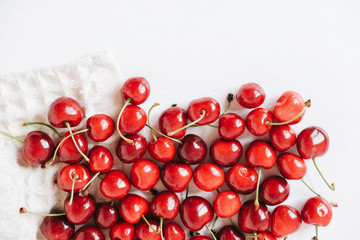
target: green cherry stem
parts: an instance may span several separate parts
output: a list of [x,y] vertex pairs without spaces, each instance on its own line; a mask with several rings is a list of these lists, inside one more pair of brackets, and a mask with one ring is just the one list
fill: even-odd
[[230,93],[227,95],[227,101],[228,103],[226,107],[223,112],[219,115],[219,118],[221,118],[229,109],[233,100],[233,95],[234,94]]
[[206,110],[202,110],[201,113],[200,117],[194,121],[178,129],[168,133],[168,134],[166,135],[171,136],[182,130],[187,128],[195,124],[200,121],[204,118],[206,114]]
[[318,240],[318,224],[315,224],[315,230],[316,234],[315,239]]
[[84,189],[80,190],[79,195],[81,196],[85,195],[85,191],[95,179],[99,176],[100,172],[99,170],[91,179],[83,188]]
[[[147,125],[151,126],[150,121],[150,114],[153,108],[160,105],[159,103],[154,103],[150,108],[148,111],[147,121]],[[150,129],[151,133],[153,137],[154,141],[157,141],[157,138],[153,129],[151,127]]]
[[48,124],[41,122],[27,122],[23,123],[23,126],[36,125],[42,125],[47,127],[54,131],[59,137],[62,137],[62,135],[58,132],[56,128]]
[[162,240],[164,240],[163,229],[163,219],[164,218],[160,217],[160,235]]
[[260,167],[258,167],[258,179],[257,183],[256,192],[254,204],[255,206],[255,210],[258,210],[259,208],[259,187],[260,183],[261,173],[262,168]]
[[148,124],[146,124],[147,127],[160,135],[169,139],[180,144],[182,143],[180,140],[170,137],[164,134],[158,130],[152,127]]
[[148,221],[144,215],[142,215],[142,218],[145,222],[150,228],[151,230],[157,234],[161,233],[160,232],[160,228],[157,232]]
[[288,237],[287,235],[283,240],[287,240],[287,236]]
[[335,184],[333,183],[331,183],[331,186],[324,177],[317,165],[316,162],[315,158],[312,159],[314,165],[316,169],[320,175],[321,177],[329,188],[334,191],[335,191]]
[[66,125],[68,129],[73,142],[75,146],[78,151],[87,162],[89,162],[89,158],[81,151],[74,137],[74,135],[71,129],[69,122],[65,122],[65,126]]
[[299,179],[305,184],[303,185],[307,186],[315,195],[320,196],[320,195],[311,188],[303,179]]
[[23,144],[25,142],[23,140],[18,137],[12,135],[5,132],[1,130],[0,129],[0,133],[10,138],[19,142]]
[[122,139],[129,143],[129,144],[133,145],[134,143],[134,141],[125,137],[121,132],[119,128],[120,119],[123,112],[127,105],[129,105],[129,104],[131,100],[131,98],[128,98],[124,104],[119,114],[117,119],[116,126],[117,131]]
[[217,216],[215,216],[214,220],[211,226],[211,231],[215,231],[215,225],[219,217]]
[[217,239],[212,230],[206,225],[205,225],[208,230],[209,231],[211,236],[212,236],[213,240],[217,240]]
[[41,216],[64,216],[66,215],[65,211],[64,213],[55,213],[51,214],[47,213],[39,213],[28,211],[26,208],[22,207],[19,209],[19,213],[25,213]]
[[72,184],[71,193],[70,199],[68,204],[71,205],[72,205],[74,193],[75,182],[79,177],[79,176],[76,172],[73,176]]
[[186,190],[185,198],[187,198],[189,193],[189,185],[187,185]]

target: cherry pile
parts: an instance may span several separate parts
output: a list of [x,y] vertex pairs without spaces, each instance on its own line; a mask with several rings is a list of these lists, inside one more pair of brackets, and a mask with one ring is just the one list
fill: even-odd
[[[146,101],[150,92],[150,86],[147,80],[141,77],[127,79],[121,90],[124,104],[116,121],[105,114],[97,114],[87,118],[85,130],[72,131],[85,119],[81,106],[72,98],[60,97],[51,104],[48,113],[48,123],[29,122],[24,125],[40,124],[50,127],[59,137],[57,145],[45,132],[35,131],[28,133],[24,141],[7,133],[2,133],[23,143],[21,158],[30,165],[40,165],[44,170],[57,161],[67,164],[60,171],[57,178],[57,187],[70,194],[64,201],[63,213],[45,214],[39,230],[49,240],[96,240],[106,239],[103,230],[107,228],[111,239],[168,240],[184,240],[189,233],[192,240],[242,240],[246,238],[268,240],[284,238],[297,231],[302,223],[315,225],[317,235],[312,239],[318,239],[318,227],[328,226],[332,218],[334,203],[330,203],[309,186],[303,179],[308,169],[304,159],[311,159],[319,173],[331,190],[335,190],[335,186],[327,182],[316,164],[316,158],[325,154],[329,146],[328,134],[322,128],[314,126],[305,128],[297,135],[291,126],[300,122],[310,104],[294,91],[287,91],[279,97],[272,110],[260,107],[267,97],[262,87],[254,83],[248,83],[241,86],[236,95],[236,100],[243,108],[252,109],[244,119],[236,113],[227,112],[234,97],[229,93],[227,107],[222,113],[218,101],[211,97],[204,97],[190,101],[187,110],[175,105],[165,110],[159,118],[159,129],[153,128],[149,122],[151,110],[159,104],[154,104],[147,113],[139,105]],[[289,180],[301,180],[315,195],[305,202],[301,211],[291,206],[282,204],[290,194]],[[88,150],[88,140],[98,143],[106,141],[116,131],[120,137],[116,149],[117,158],[123,163],[132,166],[128,177],[121,169],[113,169],[115,158],[103,142]],[[217,128],[219,137],[208,147],[202,137],[188,132],[191,127],[200,127],[205,125]],[[218,191],[214,201],[210,202],[203,197],[189,193],[189,183],[192,179],[199,190],[206,192]],[[96,178],[101,179],[98,189],[109,202],[98,202],[87,190]],[[245,150],[239,140],[246,129],[254,136],[268,136],[268,140],[256,139]],[[280,174],[261,179],[262,172],[277,167]],[[217,218],[229,218],[229,225],[217,227],[220,231],[215,232]],[[149,141],[139,133],[145,127],[149,129],[153,139]],[[242,203],[240,197],[255,192],[255,199]],[[148,194],[148,199],[130,191],[132,186]],[[154,187],[160,180],[167,190],[158,192]],[[173,221],[179,215],[186,230]],[[298,155],[286,151],[296,145]],[[31,212],[22,206],[20,213],[41,214]],[[247,165],[238,163],[244,153]],[[197,233],[204,228],[208,229],[207,236]],[[58,132],[57,128],[66,128],[67,132],[63,135]],[[236,224],[230,219],[238,213],[238,220]],[[212,162],[204,161],[209,151]],[[226,184],[228,188],[220,193],[219,188]],[[179,198],[181,192],[187,193],[184,199]],[[152,159],[143,158],[148,151]],[[271,213],[268,206],[276,206]],[[94,224],[87,223],[93,217]],[[75,231],[75,224],[81,226]]]

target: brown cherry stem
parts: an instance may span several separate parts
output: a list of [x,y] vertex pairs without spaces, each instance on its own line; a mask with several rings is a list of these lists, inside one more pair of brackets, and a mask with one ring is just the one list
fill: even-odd
[[233,95],[234,94],[230,93],[227,95],[227,101],[228,103],[226,107],[223,112],[219,115],[219,118],[221,118],[229,109],[233,100]]
[[118,116],[116,124],[116,128],[121,138],[127,142],[132,145],[134,144],[134,141],[125,137],[121,132],[119,128],[119,125],[121,116],[127,105],[129,105],[129,104],[131,100],[131,98],[128,98],[124,104]]
[[170,137],[164,134],[158,130],[154,128],[147,124],[146,125],[146,126],[160,135],[167,138],[180,144],[182,143],[180,140]]
[[41,216],[64,216],[66,215],[65,211],[64,213],[52,213],[54,214],[48,213],[40,213],[28,211],[26,208],[22,207],[19,209],[19,213],[23,214],[24,213],[36,215]]
[[70,200],[68,204],[71,205],[72,205],[74,193],[75,182],[77,178],[78,180],[79,176],[76,172],[73,177],[71,192]]
[[324,177],[317,165],[314,157],[312,160],[315,167],[318,172],[319,173],[321,177],[329,188],[334,191],[335,191],[335,184],[333,183],[331,183],[331,186]]
[[[159,103],[154,103],[150,108],[148,111],[147,121],[147,125],[151,126],[150,121],[150,114],[153,108],[160,105]],[[157,141],[157,138],[153,129],[151,127],[150,129],[151,133],[153,137],[154,141]]]
[[17,137],[7,133],[1,130],[0,129],[0,133],[6,136],[19,142],[23,144],[24,144],[24,141],[21,139]]
[[256,190],[255,200],[254,202],[256,212],[259,208],[259,187],[260,183],[261,173],[262,168],[260,167],[258,167],[258,178]]
[[195,124],[200,121],[204,118],[206,114],[206,110],[202,110],[201,113],[200,117],[194,121],[178,129],[168,133],[168,134],[166,135],[171,136],[182,130],[187,128]]
[[299,179],[305,184],[303,185],[307,186],[315,195],[320,196],[320,195],[311,188],[303,179]]
[[65,122],[65,126],[66,125],[68,129],[73,142],[75,146],[78,151],[87,162],[89,162],[89,158],[82,152],[77,143],[75,139],[69,123],[70,122]]
[[62,137],[62,135],[58,132],[56,128],[50,125],[43,122],[27,122],[23,123],[23,126],[36,125],[42,125],[47,127],[54,131],[59,137]]

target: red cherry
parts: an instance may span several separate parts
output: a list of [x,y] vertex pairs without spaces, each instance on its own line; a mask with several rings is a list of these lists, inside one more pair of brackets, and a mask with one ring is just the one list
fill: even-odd
[[321,226],[328,226],[331,221],[333,213],[332,212],[332,206],[327,200],[320,196],[319,196],[308,199],[307,201],[303,207],[301,214],[302,220],[307,224],[311,224]]
[[203,115],[204,115],[200,121],[196,122],[197,125],[206,125],[211,123],[218,119],[218,118],[220,114],[220,106],[218,102],[214,98],[208,97],[202,97],[204,98],[197,99],[190,102],[187,111],[187,113],[189,120],[193,122],[197,120]]
[[223,218],[229,218],[233,216],[239,211],[241,206],[241,202],[239,196],[234,192],[230,190],[226,191],[224,191],[219,193],[216,197],[213,204],[215,214],[220,217]]
[[86,226],[83,226],[77,231],[72,239],[73,240],[105,240],[105,237],[103,233],[98,228]]
[[71,98],[67,97],[61,97],[57,99],[50,105],[50,106],[48,114],[48,119],[51,125],[52,125],[58,128],[62,128],[66,127],[65,123],[68,122],[71,128],[72,127],[76,126],[82,121],[83,117],[83,113],[81,108],[77,101]]
[[156,195],[152,200],[150,204],[150,211],[154,216],[164,218],[162,219],[169,220],[173,220],[177,215],[179,211],[180,206],[180,202],[178,197],[175,193],[167,191],[165,191]]
[[175,154],[175,147],[173,141],[165,137],[161,137],[154,141],[151,141],[148,145],[148,150],[151,156],[157,160],[161,162],[169,162],[174,158]]
[[246,160],[249,166],[252,167],[262,167],[266,169],[270,169],[271,168],[275,165],[277,156],[276,152],[267,142],[260,140],[256,140],[251,143],[246,152]]
[[296,134],[294,130],[288,125],[281,125],[279,126],[273,126],[270,131],[269,136],[271,142],[275,149],[279,151],[285,151],[289,149],[291,147],[295,145],[296,141]]
[[220,166],[227,167],[235,165],[240,159],[242,155],[243,149],[241,143],[237,140],[236,139],[230,140],[223,140],[219,138],[214,141],[210,148],[210,155],[213,161],[220,165]]
[[[305,102],[301,95],[293,91],[285,91],[287,92],[283,93],[276,103],[273,110],[274,117],[280,122],[285,122],[290,120],[297,116],[297,115],[301,113],[305,106]],[[304,112],[301,116],[289,123],[290,125],[295,124],[301,121],[301,120],[304,115]]]
[[[58,175],[57,182],[58,187],[62,190],[67,192],[71,192],[73,181],[74,177],[75,178],[74,189],[74,193],[78,192],[85,187],[88,182],[90,181],[91,177],[90,171],[85,167],[83,165],[75,164],[73,165],[68,165],[63,167],[60,171]],[[78,176],[77,178],[75,177]]]
[[238,115],[234,113],[226,113],[221,116],[219,120],[218,133],[221,138],[226,140],[230,140],[234,139],[238,137],[244,132],[245,128],[245,121]]
[[147,200],[144,198],[138,195],[134,194],[129,194],[119,201],[119,212],[123,219],[127,222],[133,224],[139,222],[142,217],[142,216],[147,214],[149,210],[149,206]]
[[70,197],[67,198],[64,203],[64,207],[66,214],[67,217],[69,221],[76,225],[79,225],[84,223],[88,221],[95,211],[95,200],[91,195],[83,196],[74,195],[73,198],[71,206],[69,203],[70,201]]
[[279,156],[277,161],[277,165],[280,172],[285,178],[295,180],[302,179],[306,173],[307,171],[307,167],[304,160],[298,156],[294,154],[290,153],[284,153]]
[[131,169],[130,176],[130,180],[133,186],[140,190],[145,191],[151,190],[156,184],[158,182],[159,176],[159,168],[156,164],[149,160],[143,159],[141,159],[134,163]]
[[115,124],[113,119],[107,115],[103,114],[95,114],[88,119],[86,125],[87,129],[89,129],[88,134],[89,138],[96,142],[102,142],[108,139],[113,133],[115,129]]
[[[59,156],[59,160],[65,163],[70,164],[74,164],[80,162],[83,158],[83,157],[79,152],[74,144],[72,138],[67,138],[60,146],[58,150],[57,155]],[[86,154],[88,150],[88,144],[85,138],[82,134],[77,134],[73,136],[80,150],[86,155]],[[66,132],[60,140],[59,143],[66,137],[70,135],[70,132]]]
[[40,225],[40,230],[46,239],[51,240],[70,240],[74,232],[75,232],[75,228],[73,224],[67,220],[67,218],[63,216],[46,216],[43,220]]
[[256,136],[262,136],[269,132],[272,127],[273,126],[267,123],[273,123],[273,116],[271,111],[265,108],[257,108],[253,110],[247,115],[246,122],[246,126],[249,132]]
[[133,240],[135,235],[135,228],[133,224],[128,223],[124,221],[122,221],[114,225],[110,230],[110,236],[111,240],[117,240],[121,239],[122,240]]
[[[159,119],[159,127],[162,133],[168,135],[168,133],[175,131],[185,126],[187,121],[187,118],[186,111],[182,108],[175,106],[174,106],[165,110],[161,115]],[[186,128],[172,135],[173,138],[180,138],[184,136],[186,132]]]
[[114,207],[107,203],[101,203],[97,208],[94,216],[96,225],[100,228],[105,229],[110,228],[116,224],[118,220],[119,214],[118,215],[118,210]]
[[189,183],[192,177],[193,173],[191,168],[189,165],[181,163],[176,163],[170,162],[163,166],[162,170],[161,171],[161,179],[166,188],[174,192],[181,192],[185,190]]
[[129,180],[125,174],[119,170],[114,170],[110,172],[101,180],[100,186],[100,190],[103,195],[108,198],[113,199],[119,199],[123,198],[127,195],[130,190],[131,184]]
[[299,153],[302,158],[307,159],[319,157],[325,154],[327,151],[329,147],[329,139],[328,135],[325,131],[325,130],[319,127],[308,127],[300,132],[297,139],[297,149]]
[[290,188],[288,182],[283,178],[279,176],[271,176],[264,180],[261,184],[259,190],[259,196],[262,202],[263,201],[265,204],[270,205],[277,205],[285,201],[288,197],[290,193]]
[[270,227],[271,217],[271,216],[265,204],[261,203],[259,203],[259,207],[255,207],[254,201],[251,200],[244,203],[239,212],[238,219],[238,223],[242,231],[246,233],[265,231]]
[[141,221],[137,226],[135,231],[136,237],[139,240],[161,240],[161,235],[157,233],[160,227],[159,222],[153,219],[149,219],[148,221],[150,225],[150,227],[145,221]]
[[264,232],[260,232],[257,234],[262,236],[258,238],[262,239],[260,240],[276,240],[278,239],[274,237],[270,232],[266,231]]
[[46,162],[51,159],[54,151],[54,143],[52,139],[45,133],[40,131],[33,131],[28,133],[24,141],[24,143],[21,154],[24,161],[31,165],[42,164]]
[[299,228],[302,222],[300,212],[299,214],[298,210],[293,207],[286,205],[280,205],[274,209],[272,213],[271,224],[271,231],[273,235],[277,238],[282,238],[287,236],[297,231]]
[[206,144],[202,138],[194,134],[187,134],[182,140],[182,144],[179,145],[177,149],[177,153],[180,159],[184,162],[191,165],[196,164],[201,162],[205,159],[207,152],[207,148]]
[[242,234],[238,233],[234,227],[229,225],[227,226],[222,227],[220,231],[218,232],[216,236],[217,240],[245,240],[245,238]]
[[127,138],[133,141],[135,143],[133,144],[132,144],[121,138],[118,143],[116,150],[117,155],[120,160],[125,163],[132,163],[140,159],[145,155],[147,148],[147,142],[145,138],[142,135],[138,134],[133,134],[131,135],[127,135]]
[[206,236],[201,235],[197,235],[192,237],[191,236],[190,240],[212,240],[212,239]]
[[145,111],[141,108],[135,105],[129,105],[128,107],[127,105],[121,115],[119,123],[119,129],[122,133],[127,134],[133,134],[137,133],[144,128],[145,125],[147,120],[147,116]]
[[243,84],[240,88],[237,93],[236,98],[239,104],[245,108],[254,108],[258,107],[264,102],[266,95],[262,87],[259,85],[255,83],[246,83],[248,84]]
[[249,194],[255,191],[258,179],[258,175],[256,171],[252,168],[241,164],[236,164],[238,165],[233,166],[228,172],[226,176],[226,182],[229,187],[234,191],[238,193],[245,194]]
[[214,213],[211,205],[207,200],[202,197],[196,196],[191,196],[187,198],[181,203],[180,210],[180,216],[183,223],[190,231],[198,231],[202,229],[205,225],[206,224],[212,220],[214,216]]
[[177,224],[174,222],[169,222],[164,229],[164,239],[167,240],[185,240],[186,238],[184,230]]
[[129,98],[131,99],[131,103],[135,105],[138,105],[146,101],[150,93],[150,85],[148,81],[145,78],[141,77],[132,77],[125,81],[125,82],[122,87],[121,92],[122,95],[124,99],[128,99]]
[[215,190],[222,186],[225,180],[225,175],[222,169],[218,166],[212,163],[204,163],[202,164],[201,164],[195,168],[194,173],[193,179],[196,186],[202,190],[210,192]]
[[94,173],[99,172],[104,173],[108,172],[112,169],[113,165],[113,157],[110,151],[105,146],[97,145],[92,148],[89,154],[89,167],[90,171]]

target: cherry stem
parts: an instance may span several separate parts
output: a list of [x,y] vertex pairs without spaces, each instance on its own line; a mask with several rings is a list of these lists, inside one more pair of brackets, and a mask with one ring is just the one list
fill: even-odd
[[319,196],[321,196],[311,188],[303,179],[300,179],[305,185],[306,186],[316,195]]
[[216,237],[211,229],[206,225],[205,225],[208,230],[209,231],[211,235],[214,240],[217,240]]
[[324,177],[317,165],[316,162],[315,158],[312,159],[314,165],[321,177],[329,188],[334,191],[335,191],[335,184],[333,183],[331,183],[331,186]]
[[182,143],[180,140],[170,137],[164,134],[158,130],[154,128],[147,124],[146,125],[146,126],[160,135],[167,138],[180,144]]
[[71,193],[70,200],[68,204],[71,205],[72,205],[74,193],[75,182],[77,178],[78,180],[79,176],[76,172],[73,177],[72,184]]
[[262,168],[260,167],[258,167],[258,178],[256,192],[254,204],[255,206],[255,207],[256,212],[259,208],[259,187],[260,183],[261,173]]
[[311,101],[310,99],[305,102],[305,105],[301,112],[298,114],[293,118],[285,122],[276,123],[272,122],[266,122],[266,124],[267,126],[271,125],[275,126],[275,125],[279,126],[280,125],[285,125],[290,123],[300,117],[311,105]]
[[233,94],[231,93],[230,92],[227,96],[227,101],[228,103],[226,107],[223,112],[219,115],[219,118],[221,118],[229,109],[231,105],[231,103],[233,100]]
[[19,138],[5,132],[0,130],[0,133],[4,135],[17,141],[23,144],[25,142],[23,140]]
[[79,193],[79,195],[82,195],[80,196],[84,195],[84,192],[94,180],[98,177],[101,172],[99,170],[91,179],[83,188]]
[[23,126],[34,125],[42,125],[47,127],[54,131],[59,137],[63,137],[62,136],[56,129],[56,128],[48,124],[41,122],[27,122],[23,123]]
[[52,213],[54,214],[46,213],[40,213],[28,211],[26,208],[22,207],[19,209],[19,213],[25,213],[41,216],[64,216],[66,215],[65,211],[64,213]]
[[164,240],[163,231],[163,219],[164,218],[160,217],[160,231],[161,239]]
[[127,105],[129,105],[129,104],[131,100],[131,98],[128,98],[124,104],[118,116],[116,124],[116,128],[121,138],[127,142],[132,145],[134,144],[134,141],[125,137],[121,132],[119,128],[119,124],[121,116],[123,112]]
[[189,193],[189,185],[187,185],[186,189],[186,193],[185,197],[187,198]]
[[187,128],[195,124],[203,119],[206,114],[206,110],[203,109],[201,112],[201,114],[199,118],[192,122],[191,122],[188,124],[178,129],[168,133],[168,134],[166,135],[171,136],[182,130]]
[[[41,165],[41,168],[46,168],[51,165],[52,165],[55,160],[57,153],[60,147],[63,143],[66,140],[71,137],[71,135],[67,135],[69,136],[64,137],[58,144],[54,152],[53,157],[51,160]],[[90,129],[84,129],[79,131],[78,131],[72,134],[74,135],[88,131]]]
[[216,215],[212,224],[211,229],[213,231],[215,231],[215,225],[219,217],[217,216]]
[[75,139],[69,123],[70,122],[65,122],[65,126],[66,125],[68,129],[73,142],[75,146],[78,151],[87,162],[89,162],[89,158],[82,152],[77,143]]
[[145,222],[150,228],[154,233],[159,234],[160,232],[160,228],[159,231],[156,231],[151,225],[145,217],[146,216],[142,215],[142,218]]
[[287,235],[283,240],[287,240],[287,236],[288,237]]
[[232,218],[229,218],[231,225],[239,232],[244,236],[247,238],[250,238],[261,237],[261,234],[259,234],[255,235],[255,236],[244,232],[233,222]]
[[315,230],[316,234],[315,239],[318,240],[318,224],[315,224]]
[[[160,105],[159,103],[154,103],[150,108],[148,111],[147,122],[148,125],[151,126],[150,121],[150,114],[153,108]],[[150,129],[151,133],[153,137],[154,141],[157,141],[157,138],[153,129],[151,127]]]

